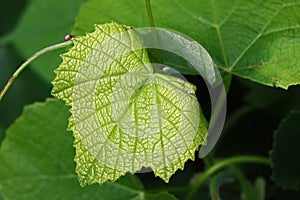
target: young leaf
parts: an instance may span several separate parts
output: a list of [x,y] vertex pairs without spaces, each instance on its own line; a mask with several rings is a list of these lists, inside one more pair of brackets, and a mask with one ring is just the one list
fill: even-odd
[[[21,200],[42,199],[46,200],[59,199],[76,199],[80,200],[97,199],[107,199],[111,200],[128,199],[144,200],[145,199],[153,199],[152,196],[144,192],[143,186],[137,178],[128,174],[114,183],[108,182],[101,186],[96,185],[85,188],[80,187],[74,172],[75,164],[72,159],[74,156],[74,150],[72,147],[72,138],[69,132],[66,131],[67,125],[67,119],[69,115],[68,109],[61,101],[50,99],[45,102],[38,103],[25,107],[23,114],[7,131],[7,135],[0,149],[0,192],[6,200]],[[174,200],[173,196],[165,192],[153,195],[161,199]]]
[[151,167],[155,174],[167,182],[172,174],[178,169],[183,169],[185,161],[189,159],[194,159],[194,152],[203,141],[206,133],[205,122],[198,103],[196,97],[190,94],[195,92],[195,86],[179,78],[153,72],[153,69],[149,62],[146,51],[137,35],[126,26],[112,23],[101,25],[95,25],[95,32],[74,39],[74,46],[63,56],[63,62],[56,71],[57,76],[53,82],[52,94],[58,98],[63,100],[72,107],[69,128],[73,131],[75,139],[76,155],[75,159],[77,163],[76,169],[81,185],[96,183],[102,183],[108,180],[114,181],[127,172],[135,173],[143,167]]
[[300,168],[300,159],[299,155],[300,149],[300,136],[299,132],[300,128],[300,111],[293,111],[287,118],[282,121],[278,129],[274,135],[274,141],[273,148],[271,153],[271,157],[273,166],[273,172],[272,177],[275,182],[281,186],[286,189],[294,189],[296,190],[300,188],[300,174],[299,170]]
[[[258,82],[265,85],[281,87],[285,89],[292,85],[300,84],[300,61],[299,57],[300,47],[300,43],[298,39],[300,37],[299,24],[299,18],[300,8],[298,0],[285,1],[281,0],[256,1],[228,0],[219,1],[195,0],[180,1],[176,0],[165,0],[163,1],[151,1],[153,14],[156,26],[173,29],[189,36],[198,41],[210,54],[215,62],[220,68],[232,74]],[[113,20],[136,27],[145,27],[149,26],[146,15],[144,1],[120,0],[91,0],[82,6],[76,19],[76,23],[73,32],[77,34],[82,34],[92,29],[95,23],[102,23]]]

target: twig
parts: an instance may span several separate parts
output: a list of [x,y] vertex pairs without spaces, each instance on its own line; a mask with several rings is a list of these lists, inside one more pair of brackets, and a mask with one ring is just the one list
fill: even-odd
[[15,71],[6,84],[2,90],[0,94],[0,102],[14,81],[18,76],[26,67],[27,66],[34,60],[40,56],[48,52],[59,49],[63,48],[72,44],[72,41],[70,40],[64,42],[49,46],[43,49],[42,49],[34,54],[30,57]]

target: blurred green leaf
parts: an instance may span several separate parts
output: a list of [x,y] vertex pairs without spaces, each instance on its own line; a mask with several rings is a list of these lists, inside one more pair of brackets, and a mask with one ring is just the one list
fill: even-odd
[[278,129],[275,131],[273,148],[271,152],[271,156],[273,168],[272,178],[274,181],[285,189],[294,189],[296,190],[300,188],[300,158],[299,154],[300,150],[300,136],[299,132],[300,128],[300,110],[296,111],[292,111],[287,118],[283,119]]
[[254,183],[253,190],[254,195],[255,193],[255,199],[258,200],[264,200],[265,198],[265,191],[266,183],[264,179],[259,177],[259,178],[256,179]]
[[[85,1],[83,0],[50,0],[52,1],[44,0],[31,0],[25,12],[11,36],[10,39],[22,55],[26,58],[30,56],[37,51],[49,45],[63,41],[65,35],[69,33],[74,22],[74,18],[80,5]],[[54,69],[58,66],[61,61],[59,55],[64,51],[60,50],[46,54],[32,63],[32,69],[46,81],[50,86],[50,82],[54,77]]]
[[243,194],[242,195],[242,199],[249,200],[264,200],[265,198],[265,183],[264,179],[260,178],[257,178],[252,186],[252,184],[250,181],[245,178],[242,181],[240,178],[240,181],[242,189]]
[[[235,75],[255,81],[265,85],[281,87],[286,89],[291,85],[300,84],[300,61],[299,57],[300,45],[299,36],[300,38],[299,19],[300,8],[298,0],[291,0],[288,2],[281,0],[258,1],[254,0],[245,1],[241,0],[228,0],[224,1],[190,0],[186,1],[172,0],[151,1],[156,26],[173,29],[183,33],[197,40],[212,56],[217,65],[222,69]],[[148,25],[144,2],[139,0],[91,0],[82,6],[76,20],[76,24],[73,30],[74,34],[81,35],[93,29],[93,24],[99,24],[113,20],[135,27],[147,27]]]
[[249,200],[264,200],[265,198],[265,182],[263,178],[257,178],[253,184],[247,179],[243,173],[239,168],[235,166],[231,166],[231,169],[234,171],[235,175],[239,181],[241,186],[242,192],[242,196],[241,194],[242,199]]
[[[74,152],[72,145],[73,138],[71,137],[71,133],[66,131],[69,114],[68,109],[63,103],[49,98],[46,102],[38,103],[25,107],[23,114],[17,120],[7,131],[7,136],[3,142],[0,151],[0,192],[6,200],[36,199],[102,199],[106,200],[133,199],[152,199],[153,196],[145,193],[142,185],[138,179],[131,175],[127,175],[115,183],[107,182],[101,186],[97,185],[81,188],[74,173],[75,163],[73,162]],[[167,199],[174,200],[174,197],[166,193],[161,193],[156,195],[161,199]]]

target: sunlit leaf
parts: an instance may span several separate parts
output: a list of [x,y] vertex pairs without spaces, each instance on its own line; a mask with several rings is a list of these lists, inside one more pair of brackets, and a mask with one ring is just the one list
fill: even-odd
[[146,50],[142,48],[142,44],[137,35],[126,26],[111,23],[102,25],[96,25],[93,33],[74,39],[74,46],[63,56],[63,62],[56,71],[57,76],[53,82],[52,94],[72,106],[69,128],[73,131],[75,139],[77,171],[81,185],[91,184],[96,182],[102,183],[108,180],[116,180],[127,172],[134,173],[144,167],[149,167],[154,171],[155,175],[161,177],[166,183],[176,170],[184,168],[184,163],[189,159],[194,159],[194,152],[203,141],[206,133],[205,123],[196,97],[190,94],[195,92],[196,87],[180,78],[154,72],[152,66],[149,62]]

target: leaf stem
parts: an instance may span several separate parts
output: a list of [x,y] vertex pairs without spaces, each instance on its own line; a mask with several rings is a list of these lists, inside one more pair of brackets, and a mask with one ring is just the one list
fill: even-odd
[[159,63],[163,63],[163,58],[162,54],[160,50],[159,40],[158,35],[155,29],[155,25],[152,11],[151,4],[150,0],[145,0],[146,7],[148,19],[150,27],[153,27],[151,31],[155,48],[153,51],[156,57],[156,59]]
[[6,84],[0,93],[0,102],[12,84],[13,82],[24,69],[34,60],[40,56],[48,52],[59,49],[69,46],[73,42],[70,40],[68,41],[67,41],[49,46],[35,53],[30,57],[15,71]]
[[150,27],[155,27],[153,16],[152,11],[150,0],[145,0],[145,1],[147,12],[148,19]]
[[211,167],[206,170],[195,182],[192,186],[192,187],[186,198],[186,200],[191,200],[197,192],[198,188],[202,186],[209,177],[217,171],[226,166],[232,165],[233,164],[249,162],[260,163],[260,164],[271,165],[271,160],[265,157],[255,156],[248,155],[245,155],[241,156],[237,156],[222,160],[218,162]]

